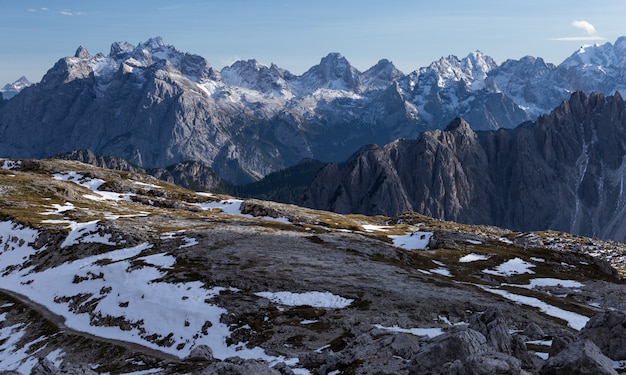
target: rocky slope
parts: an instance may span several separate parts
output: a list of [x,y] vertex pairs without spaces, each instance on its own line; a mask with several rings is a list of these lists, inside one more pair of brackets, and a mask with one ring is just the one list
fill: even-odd
[[9,100],[0,100],[0,146],[4,156],[41,158],[79,149],[88,149],[97,154],[121,157],[143,168],[159,168],[190,160],[212,167],[221,177],[237,184],[255,181],[270,173],[296,164],[305,157],[328,161],[342,161],[365,144],[383,144],[398,138],[414,138],[424,130],[441,129],[458,116],[465,118],[475,130],[510,128],[548,112],[575,91],[625,92],[626,38],[600,46],[585,47],[557,66],[529,56],[518,60],[508,60],[500,65],[478,50],[463,58],[448,56],[405,75],[384,59],[362,73],[338,53],[331,53],[299,77],[275,65],[267,67],[254,60],[239,61],[217,72],[203,57],[182,52],[157,37],[135,46],[122,42],[114,43],[108,55],[91,53],[81,46],[73,56],[61,59],[49,70],[40,83],[25,88]]
[[7,374],[180,373],[204,374],[455,373],[565,374],[584,357],[588,373],[615,373],[626,356],[611,344],[626,337],[617,327],[626,324],[626,317],[616,312],[626,309],[622,276],[626,274],[626,249],[623,245],[554,232],[519,233],[492,227],[456,224],[409,213],[395,218],[344,215],[255,200],[239,200],[207,193],[195,193],[142,174],[102,169],[72,161],[0,160],[0,371]]
[[626,150],[626,121],[624,101],[618,93],[611,97],[596,93],[588,96],[578,91],[548,115],[542,116],[534,123],[525,124],[515,129],[501,129],[497,131],[475,132],[463,119],[456,119],[446,129],[426,132],[415,140],[398,140],[381,147],[374,147],[356,154],[346,163],[330,165],[320,172],[305,198],[305,205],[338,212],[394,215],[404,211],[415,211],[438,218],[468,223],[491,224],[519,230],[551,229],[622,241],[626,241],[624,179],[624,158]]

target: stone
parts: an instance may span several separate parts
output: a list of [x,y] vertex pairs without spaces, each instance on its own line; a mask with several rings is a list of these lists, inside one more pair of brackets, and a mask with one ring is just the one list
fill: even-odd
[[579,333],[578,337],[581,339],[588,339],[594,342],[600,349],[604,355],[614,360],[626,360],[626,312],[620,311],[609,311],[607,312],[593,316]]
[[276,369],[271,368],[265,361],[250,359],[243,359],[239,357],[230,357],[223,361],[214,363],[195,373],[195,375],[212,375],[216,374],[225,375],[247,375],[251,374],[260,375],[284,375],[286,374]]
[[210,362],[214,360],[212,349],[206,345],[200,345],[193,348],[188,356],[183,360],[191,362]]
[[523,373],[520,362],[517,358],[511,356],[500,352],[488,352],[479,354],[472,355],[462,360],[457,360],[443,368],[441,372],[447,375],[480,375],[503,374],[518,375]]
[[534,322],[530,322],[527,326],[522,333],[525,336],[530,340],[537,340],[541,339],[546,336],[542,328]]
[[610,359],[603,355],[599,348],[591,340],[583,339],[572,343],[557,355],[548,359],[546,363],[541,369],[539,373],[541,375],[603,375],[615,375],[617,374]]
[[575,341],[576,339],[575,335],[569,331],[563,330],[557,331],[552,337],[552,343],[548,353],[550,357],[556,356],[563,350],[571,343]]
[[482,313],[471,315],[469,327],[470,328],[483,334],[487,340],[488,343],[497,351],[507,354],[511,354],[512,351],[511,344],[512,339],[510,334],[508,325],[500,309],[496,308],[490,308]]
[[441,368],[444,364],[458,360],[463,360],[467,357],[476,354],[484,353],[490,350],[484,335],[476,331],[463,326],[458,326],[452,328],[447,332],[432,339],[412,358],[410,368],[411,374],[421,374]]

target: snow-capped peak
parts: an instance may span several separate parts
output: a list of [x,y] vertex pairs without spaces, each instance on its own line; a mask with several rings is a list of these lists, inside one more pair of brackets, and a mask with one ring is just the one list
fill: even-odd
[[266,66],[253,59],[245,61],[241,60],[235,62],[231,65],[222,69],[220,73],[223,81],[228,85],[240,87],[261,92],[270,96],[291,96],[288,85],[283,76],[282,72],[277,66],[273,64],[269,67]]
[[626,38],[622,37],[616,41],[614,45],[609,42],[601,45],[597,44],[585,46],[582,46],[562,63],[559,66],[567,68],[583,65],[583,66],[592,65],[604,67],[617,66],[622,66],[626,61]]
[[305,95],[313,92],[319,89],[326,89],[342,91],[359,92],[361,89],[361,73],[349,63],[347,59],[338,53],[329,53],[326,57],[322,58],[319,64],[311,68],[301,76],[296,78],[296,82],[291,88],[300,95]]
[[391,83],[400,79],[405,75],[395,67],[392,62],[386,59],[381,59],[377,64],[366,71],[362,74],[362,82],[367,89],[385,89],[389,87]]
[[28,80],[25,76],[21,76],[20,78],[12,83],[8,83],[5,85],[0,90],[4,99],[9,99],[17,94],[22,90],[27,87],[32,85],[33,83]]
[[485,87],[485,79],[490,71],[498,66],[493,59],[479,51],[476,51],[461,59],[453,55],[447,57],[443,57],[426,68],[420,68],[420,74],[424,74],[430,71],[435,73],[438,77],[438,85],[441,87],[449,86],[451,83],[463,81],[473,90],[479,90]]

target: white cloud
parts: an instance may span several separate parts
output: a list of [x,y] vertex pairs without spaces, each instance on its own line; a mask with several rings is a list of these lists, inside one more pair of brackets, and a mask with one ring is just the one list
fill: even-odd
[[580,41],[585,42],[600,41],[605,40],[605,38],[598,36],[582,36],[578,37],[565,37],[553,38],[549,38],[549,40],[560,41],[574,41],[578,42]]
[[572,22],[572,26],[583,30],[589,35],[593,35],[596,34],[596,30],[594,26],[589,22],[584,20],[576,20]]
[[589,22],[584,20],[575,20],[570,25],[574,27],[582,30],[587,34],[582,36],[561,37],[549,38],[549,40],[560,41],[590,42],[605,40],[605,38],[597,35],[596,36],[597,32],[595,26]]
[[85,12],[81,12],[81,11],[78,12],[72,11],[68,9],[64,9],[57,12],[58,13],[62,15],[69,16],[80,16],[85,15]]

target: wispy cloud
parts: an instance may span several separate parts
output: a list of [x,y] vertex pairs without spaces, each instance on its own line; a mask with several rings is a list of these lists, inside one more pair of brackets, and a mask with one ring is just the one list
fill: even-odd
[[80,16],[85,15],[85,12],[79,11],[72,11],[68,9],[64,9],[57,12],[59,14],[67,16]]
[[86,12],[82,11],[73,11],[69,9],[65,9],[54,11],[48,8],[43,7],[41,8],[30,8],[26,9],[26,11],[31,13],[40,12],[50,12],[54,14],[57,14],[67,16],[81,16],[86,15]]
[[563,37],[549,38],[550,40],[561,41],[565,41],[588,42],[605,40],[605,38],[595,34],[597,33],[595,26],[589,22],[585,20],[576,20],[571,23],[571,26],[575,27],[584,31],[586,35],[577,36]]

